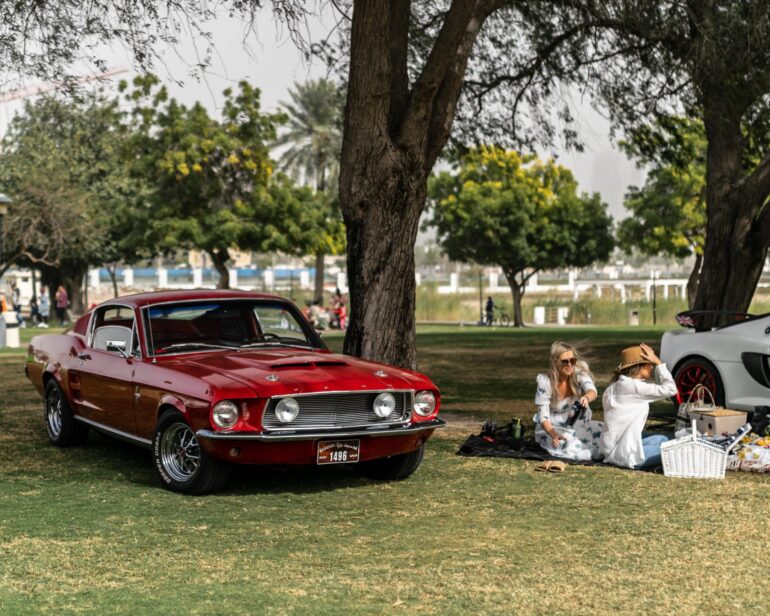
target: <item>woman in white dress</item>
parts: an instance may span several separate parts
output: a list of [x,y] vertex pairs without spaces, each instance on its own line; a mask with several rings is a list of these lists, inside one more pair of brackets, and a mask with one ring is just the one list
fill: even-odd
[[[602,423],[591,420],[590,403],[596,400],[598,393],[588,366],[572,345],[561,342],[554,342],[551,347],[549,372],[537,375],[537,389],[535,401],[539,411],[533,419],[535,423],[535,439],[546,452],[555,457],[577,460],[588,460],[598,457],[599,442],[603,429]],[[586,411],[571,427],[568,423],[574,403],[579,401]]]

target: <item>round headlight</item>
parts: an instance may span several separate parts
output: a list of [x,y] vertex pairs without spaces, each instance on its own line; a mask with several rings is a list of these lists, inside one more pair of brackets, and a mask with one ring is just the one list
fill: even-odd
[[299,404],[294,398],[283,398],[277,403],[275,410],[275,414],[278,420],[282,423],[288,423],[294,420],[297,416],[299,412]]
[[378,417],[385,418],[391,415],[395,409],[396,404],[395,397],[391,394],[386,392],[378,395],[374,400],[373,407],[374,412]]
[[218,403],[213,407],[212,417],[214,424],[219,427],[227,429],[233,427],[239,418],[239,408],[234,402],[226,400]]
[[421,391],[416,394],[414,401],[414,409],[417,414],[421,416],[428,416],[433,413],[436,407],[436,396],[430,391]]

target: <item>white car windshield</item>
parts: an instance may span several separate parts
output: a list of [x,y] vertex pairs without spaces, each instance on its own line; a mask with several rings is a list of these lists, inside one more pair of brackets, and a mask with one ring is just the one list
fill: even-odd
[[198,302],[189,302],[151,306],[146,311],[150,354],[155,355],[223,349],[245,349],[266,346],[296,346],[313,349],[317,346],[307,325],[302,323],[295,308],[282,302],[266,300],[203,300]]

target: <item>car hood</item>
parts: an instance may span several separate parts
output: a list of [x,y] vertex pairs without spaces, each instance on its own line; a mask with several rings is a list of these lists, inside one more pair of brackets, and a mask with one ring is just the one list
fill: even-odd
[[436,389],[430,380],[419,373],[339,354],[319,353],[283,349],[267,350],[261,349],[231,353],[211,353],[188,356],[167,363],[166,367],[193,377],[200,378],[215,386],[224,388],[235,383],[246,385],[261,397],[290,394],[341,391],[366,391],[388,389]]

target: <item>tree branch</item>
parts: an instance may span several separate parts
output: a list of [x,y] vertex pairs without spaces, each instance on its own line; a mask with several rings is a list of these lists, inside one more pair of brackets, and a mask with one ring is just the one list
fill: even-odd
[[407,62],[408,54],[408,40],[410,13],[410,0],[391,0],[390,5],[389,32],[389,49],[390,79],[392,84],[388,120],[389,134],[394,138],[401,126],[407,107],[409,95],[409,83]]
[[759,164],[752,173],[742,179],[736,187],[742,196],[741,200],[753,207],[757,208],[756,220],[759,226],[761,235],[765,247],[770,246],[770,153]]
[[448,138],[458,99],[463,83],[468,60],[474,44],[485,19],[493,12],[506,4],[505,0],[454,0],[423,69],[413,88],[403,125],[398,140],[401,145],[424,155],[424,172],[428,174]]
[[524,285],[525,286],[529,279],[534,275],[539,272],[539,268],[535,268],[528,274],[522,278],[522,285]]

